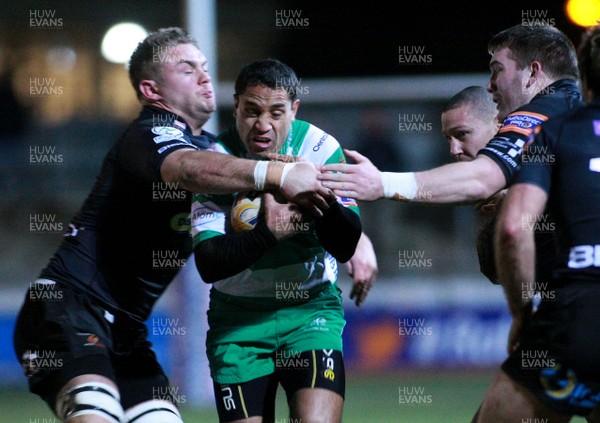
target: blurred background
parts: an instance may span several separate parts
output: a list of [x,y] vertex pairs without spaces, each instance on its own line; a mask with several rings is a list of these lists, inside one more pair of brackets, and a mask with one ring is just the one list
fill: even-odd
[[[441,133],[440,114],[445,101],[467,85],[487,85],[489,55],[485,46],[493,34],[512,25],[556,25],[577,44],[584,27],[567,16],[567,1],[442,2],[426,0],[415,2],[252,1],[238,0],[170,0],[40,1],[0,2],[0,269],[0,422],[53,421],[41,400],[26,392],[26,382],[11,347],[15,315],[26,291],[59,244],[63,233],[93,184],[104,154],[140,109],[123,63],[145,32],[168,26],[183,26],[195,36],[209,61],[218,100],[218,112],[208,125],[216,133],[231,125],[233,82],[242,65],[259,58],[276,57],[296,70],[301,88],[299,118],[323,128],[347,148],[356,149],[371,159],[381,170],[419,171],[452,161]],[[415,206],[380,200],[374,203],[360,203],[365,231],[373,241],[379,264],[379,277],[366,303],[358,309],[348,297],[352,283],[343,265],[339,269],[348,323],[344,333],[348,388],[345,422],[448,421],[470,420],[505,353],[505,341],[510,321],[500,288],[489,283],[479,271],[475,246],[476,233],[483,222],[472,206],[442,207]],[[217,421],[204,356],[204,326],[207,289],[188,266],[178,282],[170,287],[148,324],[157,350],[180,395],[180,404],[190,421]],[[568,7],[582,7],[582,16],[593,21],[600,16],[598,0],[576,0]],[[401,399],[408,394],[419,400],[410,405]],[[287,421],[282,405],[279,422]]]

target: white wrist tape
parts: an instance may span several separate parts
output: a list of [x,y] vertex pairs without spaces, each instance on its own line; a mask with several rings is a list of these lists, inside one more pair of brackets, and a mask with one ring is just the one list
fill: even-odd
[[283,168],[283,171],[281,176],[280,187],[282,187],[286,176],[292,168],[293,167],[299,163],[300,162],[294,162],[290,163],[286,163]]
[[258,161],[255,167],[254,172],[254,183],[256,191],[262,191],[264,190],[267,173],[268,166],[269,162],[267,161]]
[[381,172],[381,181],[385,198],[393,199],[398,201],[414,199],[418,193],[417,181],[413,172],[400,173],[388,172]]

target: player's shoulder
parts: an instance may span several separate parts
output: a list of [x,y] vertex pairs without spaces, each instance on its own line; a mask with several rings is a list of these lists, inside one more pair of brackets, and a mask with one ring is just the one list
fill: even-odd
[[334,145],[339,146],[337,139],[326,131],[309,122],[298,120],[293,121],[293,128],[294,136],[302,137],[302,144],[308,146],[314,151],[319,151],[324,146]]
[[578,109],[585,104],[583,100],[582,94],[576,81],[569,79],[562,79],[554,82],[540,91],[529,103],[518,109],[522,110],[542,114],[550,118],[563,114],[569,111]]
[[[198,136],[192,137],[188,132],[187,124],[179,119],[176,115],[158,107],[144,106],[139,115],[129,126],[124,135],[123,139],[127,142],[135,142],[140,141],[144,143],[149,141],[153,141],[152,145],[159,146],[176,143],[183,143],[188,144],[192,147],[199,143],[201,147],[206,147],[214,136],[205,132],[202,137]],[[199,138],[197,143],[191,138]]]
[[579,128],[580,130],[591,129],[596,134],[600,134],[600,124],[598,118],[600,115],[600,101],[593,104],[583,105],[579,108],[568,110],[554,117],[543,124],[542,127],[544,131],[557,134],[561,132],[563,128],[567,125],[571,128]]

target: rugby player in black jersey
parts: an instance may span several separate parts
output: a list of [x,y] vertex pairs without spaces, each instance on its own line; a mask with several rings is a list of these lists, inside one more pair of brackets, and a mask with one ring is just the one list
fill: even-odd
[[[365,157],[354,151],[345,151],[346,155],[358,164],[336,164],[323,166],[319,177],[325,186],[333,189],[337,195],[351,197],[367,201],[388,198],[404,202],[437,205],[454,205],[478,203],[491,199],[510,184],[521,165],[521,154],[533,140],[536,127],[551,118],[582,106],[583,100],[578,83],[579,77],[575,47],[565,34],[553,26],[530,26],[516,25],[496,34],[488,43],[488,50],[491,54],[490,67],[491,73],[488,88],[497,104],[498,118],[502,123],[498,132],[476,156],[474,160],[449,164],[426,171],[401,173],[381,172]],[[552,234],[541,231],[536,231],[538,281],[547,282],[556,263]],[[490,241],[483,236],[479,238],[480,263],[486,265],[482,270],[491,281],[497,283],[494,261],[490,259]]]
[[[154,265],[153,257],[167,254],[182,264],[191,254],[191,238],[189,233],[191,192],[228,192],[269,189],[279,190],[285,197],[317,215],[328,206],[322,195],[329,195],[316,179],[318,173],[312,164],[273,162],[259,168],[256,161],[240,159],[206,150],[214,137],[201,129],[216,109],[214,92],[204,56],[193,39],[181,28],[166,28],[151,34],[135,49],[129,64],[130,79],[143,108],[138,118],[133,121],[107,154],[94,187],[70,225],[62,243],[35,283],[31,284],[18,316],[14,337],[15,350],[28,378],[30,390],[43,398],[62,422],[182,422],[177,408],[168,398],[156,399],[155,392],[168,392],[168,381],[148,341],[145,322],[157,301],[180,269]],[[61,293],[54,301],[41,300],[48,289]],[[49,366],[46,359],[51,353],[55,366]]]
[[[523,165],[504,201],[496,232],[496,255],[500,278],[513,319],[508,341],[508,357],[485,397],[477,422],[529,421],[568,422],[573,415],[585,416],[589,422],[599,422],[600,386],[600,340],[595,329],[600,322],[600,159],[600,27],[594,27],[585,32],[579,47],[578,56],[583,91],[588,102],[586,106],[553,118],[541,126],[535,140],[524,154]],[[549,284],[543,287],[545,293],[538,308],[532,312],[531,301],[533,290],[540,288],[534,269],[535,243],[533,233],[534,226],[545,218],[545,209],[554,217],[557,245],[560,261]]]
[[488,88],[497,104],[499,120],[503,122],[498,132],[472,161],[454,163],[421,172],[381,172],[365,157],[355,151],[347,151],[346,156],[354,160],[357,164],[332,164],[323,166],[320,178],[325,186],[333,189],[336,194],[366,201],[388,198],[405,202],[438,205],[446,205],[472,203],[485,200],[507,186],[520,166],[520,157],[524,147],[531,142],[535,127],[552,117],[582,104],[582,98],[578,84],[578,73],[575,47],[565,34],[553,26],[530,26],[516,25],[498,33],[489,41],[488,48],[491,55],[490,67],[491,73]]

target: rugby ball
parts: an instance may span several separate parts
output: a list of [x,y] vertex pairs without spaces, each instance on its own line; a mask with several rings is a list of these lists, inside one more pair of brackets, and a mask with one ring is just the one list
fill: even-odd
[[239,233],[253,230],[258,221],[260,208],[261,208],[261,192],[248,192],[246,193],[240,193],[235,196],[231,211],[231,224],[234,231]]

